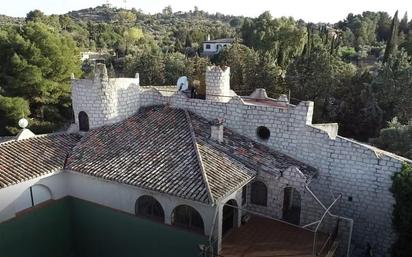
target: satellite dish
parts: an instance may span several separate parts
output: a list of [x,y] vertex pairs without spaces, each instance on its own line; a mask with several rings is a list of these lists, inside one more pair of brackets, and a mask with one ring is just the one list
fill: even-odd
[[179,91],[185,91],[187,90],[189,85],[188,80],[186,76],[184,76],[180,77],[177,81],[177,85],[176,83],[177,89]]

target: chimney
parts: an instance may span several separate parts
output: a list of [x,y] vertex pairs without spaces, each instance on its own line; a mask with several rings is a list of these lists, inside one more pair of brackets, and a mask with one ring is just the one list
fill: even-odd
[[220,143],[224,142],[223,141],[223,136],[224,132],[223,125],[223,119],[222,119],[218,118],[220,119],[215,119],[210,122],[211,128],[211,134],[210,138]]

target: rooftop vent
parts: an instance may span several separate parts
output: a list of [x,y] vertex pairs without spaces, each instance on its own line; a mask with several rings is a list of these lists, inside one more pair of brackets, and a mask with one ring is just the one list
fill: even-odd
[[268,97],[265,89],[261,88],[257,88],[250,96],[250,98],[259,99],[267,99]]

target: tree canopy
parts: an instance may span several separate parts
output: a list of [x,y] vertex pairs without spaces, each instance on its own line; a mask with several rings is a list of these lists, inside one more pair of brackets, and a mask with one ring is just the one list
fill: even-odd
[[[70,104],[70,76],[73,73],[79,76],[81,72],[80,68],[79,53],[74,42],[70,37],[57,33],[41,22],[30,22],[20,28],[14,27],[8,27],[0,29],[0,58],[2,61],[0,65],[0,94],[4,103],[3,107],[8,106],[9,110],[14,105],[18,110],[24,107],[18,107],[18,103],[27,102],[30,107],[30,112],[21,113],[20,115],[27,115],[31,113],[33,118],[39,121],[62,122],[68,115]],[[59,111],[51,117],[45,117],[45,110],[48,108],[57,108]],[[15,114],[13,119],[7,119],[2,126],[11,127],[17,125],[9,122],[15,122]],[[10,134],[14,131],[8,130]],[[54,118],[58,120],[51,120]]]

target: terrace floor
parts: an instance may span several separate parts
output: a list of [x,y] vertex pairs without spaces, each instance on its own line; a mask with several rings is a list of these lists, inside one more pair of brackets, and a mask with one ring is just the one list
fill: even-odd
[[[252,216],[252,218],[245,224],[231,231],[228,235],[223,238],[222,249],[219,256],[226,257],[287,257],[312,257],[313,243],[313,232],[278,221],[266,218],[256,216]],[[328,236],[318,233],[317,245],[317,249],[321,248]]]

